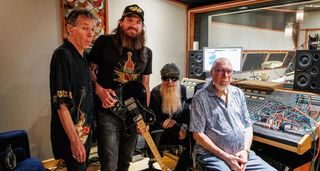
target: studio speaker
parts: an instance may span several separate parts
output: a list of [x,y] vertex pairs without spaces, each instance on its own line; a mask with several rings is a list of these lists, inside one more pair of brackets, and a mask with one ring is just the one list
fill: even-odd
[[203,51],[199,50],[190,50],[188,56],[188,78],[201,79],[205,79],[205,73],[203,71]]
[[294,90],[305,91],[317,93],[320,93],[320,68],[319,70],[320,64],[320,50],[298,50],[296,54],[295,72],[294,77],[294,84],[293,86]]

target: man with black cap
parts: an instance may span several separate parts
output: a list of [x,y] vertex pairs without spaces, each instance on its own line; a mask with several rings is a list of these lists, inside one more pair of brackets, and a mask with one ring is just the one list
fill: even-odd
[[162,83],[152,89],[150,97],[150,109],[155,113],[156,117],[156,122],[152,125],[150,127],[151,130],[164,130],[160,140],[160,145],[182,145],[187,148],[180,157],[175,170],[187,170],[188,166],[188,162],[189,160],[191,165],[191,160],[188,156],[189,149],[190,145],[190,137],[188,137],[189,114],[188,110],[184,110],[183,104],[186,99],[186,87],[180,84],[180,71],[178,67],[173,63],[167,63],[160,71]]
[[92,78],[95,83],[95,93],[98,97],[97,102],[97,122],[98,152],[101,165],[101,170],[128,170],[133,154],[137,138],[136,130],[126,130],[122,120],[111,111],[110,107],[114,106],[116,102],[114,96],[116,96],[114,90],[129,81],[135,80],[139,81],[145,86],[147,94],[147,103],[149,103],[150,90],[149,85],[149,77],[152,72],[152,51],[145,46],[144,13],[142,9],[137,5],[130,5],[125,8],[121,18],[118,22],[118,27],[113,31],[111,35],[102,35],[96,40],[90,52],[89,57]]

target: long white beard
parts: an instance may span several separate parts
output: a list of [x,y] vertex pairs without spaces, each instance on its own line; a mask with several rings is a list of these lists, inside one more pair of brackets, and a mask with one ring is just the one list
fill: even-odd
[[162,84],[161,83],[160,89],[162,100],[162,111],[163,113],[172,114],[179,112],[182,110],[182,106],[180,98],[180,90],[179,81],[176,81],[175,86],[173,87],[166,87]]

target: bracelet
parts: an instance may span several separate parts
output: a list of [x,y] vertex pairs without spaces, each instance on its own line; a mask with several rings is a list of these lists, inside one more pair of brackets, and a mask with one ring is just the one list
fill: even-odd
[[184,129],[187,130],[188,130],[188,125],[184,123],[180,126]]

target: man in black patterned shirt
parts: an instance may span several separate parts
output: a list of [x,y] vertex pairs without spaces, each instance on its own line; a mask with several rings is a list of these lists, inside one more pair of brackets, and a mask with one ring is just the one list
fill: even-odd
[[66,28],[68,35],[61,46],[56,49],[53,54],[50,67],[50,81],[51,103],[52,114],[51,121],[51,138],[53,153],[55,158],[64,160],[68,170],[85,171],[91,143],[91,124],[93,112],[92,87],[89,76],[88,68],[85,55],[85,49],[89,47],[93,39],[95,23],[95,18],[91,12],[83,9],[75,9],[70,13],[66,19]]

